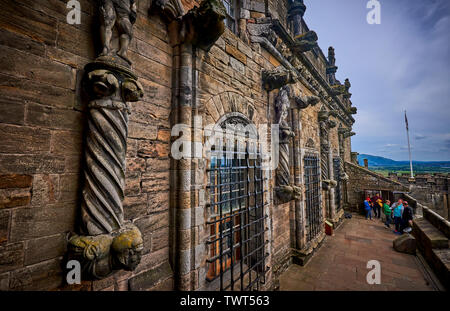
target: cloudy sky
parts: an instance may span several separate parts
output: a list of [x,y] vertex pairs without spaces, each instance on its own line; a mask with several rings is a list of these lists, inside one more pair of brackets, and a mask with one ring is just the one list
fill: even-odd
[[320,46],[326,55],[330,45],[335,47],[337,71],[337,77],[342,83],[348,76],[352,84],[352,102],[358,109],[354,131],[358,134],[352,138],[352,149],[357,152],[387,157],[396,160],[408,160],[407,145],[403,111],[407,109],[410,131],[413,160],[450,160],[450,90],[450,0],[378,0],[381,4],[381,25],[369,25],[365,19],[369,11],[366,7],[368,0],[304,0],[307,7],[305,19],[310,29],[317,31]]

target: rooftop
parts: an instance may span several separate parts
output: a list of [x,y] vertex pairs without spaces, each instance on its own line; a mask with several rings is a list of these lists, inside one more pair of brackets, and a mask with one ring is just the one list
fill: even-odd
[[[335,231],[333,236],[327,236],[322,246],[308,263],[304,267],[297,265],[292,265],[280,276],[280,290],[295,291],[345,291],[349,290],[358,291],[377,291],[381,290],[394,291],[429,291],[438,290],[434,282],[435,276],[423,266],[422,261],[416,256],[396,252],[393,248],[393,241],[397,236],[391,230],[387,229],[381,221],[377,219],[372,221],[367,220],[362,216],[353,214],[352,219],[346,219],[342,225]],[[371,285],[367,283],[366,278],[369,271],[366,264],[371,260],[378,260],[381,265],[381,284]]]

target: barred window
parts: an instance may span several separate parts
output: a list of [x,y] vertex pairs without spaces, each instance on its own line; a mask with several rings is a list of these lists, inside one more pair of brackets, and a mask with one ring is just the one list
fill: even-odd
[[321,231],[322,221],[322,209],[320,203],[320,182],[319,159],[318,155],[312,154],[308,154],[304,156],[304,164],[305,194],[306,204],[307,240],[309,241],[313,240]]
[[260,284],[264,284],[266,269],[265,260],[268,254],[265,253],[265,246],[269,242],[265,240],[264,233],[266,232],[265,223],[267,216],[264,211],[266,204],[266,193],[260,155],[257,151],[257,145],[248,141],[243,142],[236,139],[227,141],[228,147],[230,143],[234,147],[226,151],[226,145],[221,153],[213,149],[209,171],[209,180],[210,200],[208,225],[210,235],[207,243],[209,257],[207,261],[208,266],[207,281],[219,283],[220,290],[260,290]]
[[226,10],[225,26],[226,25],[233,33],[237,33],[237,23],[238,15],[237,0],[222,0]]

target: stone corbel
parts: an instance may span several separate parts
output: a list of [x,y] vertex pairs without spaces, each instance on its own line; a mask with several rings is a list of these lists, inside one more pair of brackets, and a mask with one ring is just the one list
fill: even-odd
[[311,50],[317,47],[318,45],[317,43],[318,37],[315,31],[309,31],[308,32],[298,35],[294,37],[294,43],[292,46],[293,51],[297,52],[298,53],[303,53]]
[[306,108],[310,106],[314,106],[318,104],[320,102],[320,98],[318,96],[310,95],[312,96],[306,95],[302,95],[294,97],[294,101],[296,104],[296,108],[301,110]]
[[348,138],[353,136],[357,134],[355,132],[347,131],[343,134],[344,139],[345,138]]
[[336,187],[337,185],[337,181],[328,179],[326,180],[322,180],[322,189],[325,190],[329,191],[331,189]]
[[[141,232],[135,225],[124,220],[123,205],[125,181],[125,161],[127,145],[128,121],[130,111],[129,102],[139,101],[143,96],[143,89],[131,67],[131,62],[126,58],[129,41],[132,37],[132,28],[126,30],[108,22],[113,18],[109,14],[119,6],[116,2],[100,3],[101,19],[101,35],[104,46],[103,51],[95,61],[86,65],[83,80],[84,89],[90,98],[88,106],[88,120],[84,146],[83,185],[81,204],[81,225],[78,233],[72,233],[68,240],[68,260],[76,259],[81,263],[84,279],[101,279],[120,269],[134,270],[140,262],[143,243]],[[126,40],[120,40],[119,47],[113,49],[109,35],[115,27]],[[122,16],[116,23],[136,20],[134,1],[129,9],[129,16]]]
[[225,30],[224,20],[226,16],[226,10],[221,0],[205,0],[200,3],[200,6],[195,7],[169,25],[169,30],[171,38],[171,43],[173,46],[185,43],[192,44],[192,45],[208,51],[222,34]]
[[265,90],[270,92],[275,89],[278,89],[288,84],[292,84],[297,82],[298,78],[295,72],[291,70],[287,70],[280,66],[272,70],[262,70],[262,79]]
[[338,84],[334,84],[336,85],[331,85],[332,91],[333,89],[333,94],[336,95],[341,95],[345,94],[346,91],[345,86],[346,85]]
[[348,110],[348,114],[355,115],[353,114],[357,114],[357,107],[350,107]]

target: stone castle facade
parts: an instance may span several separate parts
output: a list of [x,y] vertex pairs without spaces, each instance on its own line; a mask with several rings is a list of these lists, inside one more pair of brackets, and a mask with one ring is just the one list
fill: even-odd
[[[304,264],[325,239],[325,220],[337,227],[342,221],[349,202],[348,182],[351,166],[351,139],[356,109],[352,104],[349,79],[342,83],[336,79],[337,63],[332,46],[325,55],[317,44],[317,34],[309,29],[303,17],[308,1],[213,0],[105,1],[111,6],[102,11],[93,1],[80,0],[81,24],[68,25],[66,1],[8,1],[0,16],[0,123],[2,147],[0,151],[0,290],[164,290],[277,289],[277,277],[293,262]],[[250,138],[232,138],[212,149],[212,157],[206,157],[198,147],[208,142],[207,125],[217,128],[266,125],[268,141],[279,140],[279,165],[274,170],[264,170],[264,154],[251,150]],[[66,261],[80,259],[85,274],[80,285],[66,285]],[[220,155],[220,149],[241,144],[242,159],[229,160]],[[174,146],[182,141],[182,158],[173,157]],[[279,137],[273,138],[271,124],[279,125]]]

